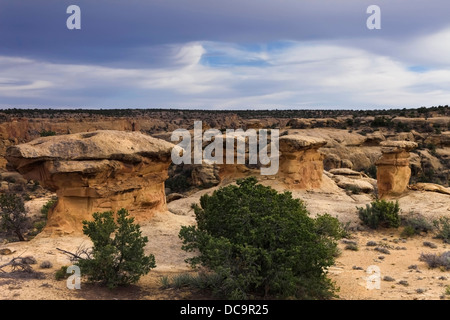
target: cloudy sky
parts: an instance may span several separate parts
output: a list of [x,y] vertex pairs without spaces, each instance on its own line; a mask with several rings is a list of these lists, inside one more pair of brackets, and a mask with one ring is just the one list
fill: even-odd
[[[0,0],[0,107],[89,108],[183,108],[222,109],[342,108],[346,109],[419,107],[450,104],[450,2],[446,0],[152,0]],[[72,3],[81,8],[81,30],[69,30],[65,22],[71,15],[65,12]],[[367,29],[367,8],[374,4],[381,8],[381,30]]]

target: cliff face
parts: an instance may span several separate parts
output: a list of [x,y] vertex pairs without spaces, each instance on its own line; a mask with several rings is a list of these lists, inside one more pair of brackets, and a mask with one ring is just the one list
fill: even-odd
[[135,132],[124,132],[108,130],[39,138],[27,143],[9,147],[5,156],[9,164],[22,174],[25,178],[40,181],[41,185],[57,194],[58,202],[53,211],[49,213],[46,232],[65,233],[82,232],[82,221],[91,219],[92,213],[126,208],[137,221],[147,221],[155,212],[166,210],[164,183],[168,176],[168,167],[171,161],[170,155],[173,145],[165,141]]

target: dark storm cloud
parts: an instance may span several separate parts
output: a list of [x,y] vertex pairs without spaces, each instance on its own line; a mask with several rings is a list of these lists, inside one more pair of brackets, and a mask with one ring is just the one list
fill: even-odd
[[[365,22],[367,18],[366,9],[374,1],[358,0],[204,0],[153,0],[149,1],[129,0],[82,0],[74,1],[58,0],[21,1],[13,0],[0,0],[0,55],[19,56],[56,62],[88,63],[125,66],[138,65],[148,66],[166,63],[165,58],[170,47],[164,45],[197,41],[213,41],[239,43],[257,43],[284,40],[310,40],[368,38],[375,36],[366,29]],[[439,29],[449,22],[448,15],[450,5],[444,0],[434,1],[412,0],[408,1],[392,0],[380,0],[376,3],[382,8],[383,28],[375,35],[386,39],[397,38],[407,38],[420,33]],[[82,13],[82,30],[67,30],[65,25],[67,17],[66,8],[72,4],[80,6]]]

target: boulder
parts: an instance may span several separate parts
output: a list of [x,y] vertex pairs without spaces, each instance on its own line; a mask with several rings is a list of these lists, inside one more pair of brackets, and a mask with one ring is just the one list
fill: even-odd
[[409,160],[410,156],[409,151],[417,147],[417,143],[408,141],[386,141],[381,143],[382,149],[382,155],[376,163],[377,169],[377,179],[378,191],[381,198],[385,197],[398,196],[406,191],[411,175],[411,170],[409,166]]
[[115,211],[125,207],[138,222],[148,220],[156,211],[166,211],[164,183],[168,176],[168,167],[171,162],[171,152],[174,144],[136,132],[104,130],[90,132],[38,138],[28,143],[13,146],[7,149],[6,158],[11,165],[26,178],[39,181],[42,186],[56,193],[58,197],[57,204],[48,216],[46,231],[58,233],[82,232],[82,220],[91,220],[93,212]]
[[348,190],[355,190],[360,191],[366,193],[370,193],[374,192],[374,186],[368,181],[367,181],[360,179],[355,179],[344,176],[334,175],[333,179],[339,187]]
[[342,161],[340,157],[337,155],[333,153],[331,153],[324,156],[324,162],[323,160],[325,170],[328,171],[332,169],[340,168],[341,166]]

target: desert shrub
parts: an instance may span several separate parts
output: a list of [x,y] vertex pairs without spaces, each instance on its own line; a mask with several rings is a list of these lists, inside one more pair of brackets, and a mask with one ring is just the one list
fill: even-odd
[[411,237],[418,234],[414,228],[412,226],[408,225],[406,226],[405,226],[400,235],[405,238]]
[[423,244],[424,246],[432,248],[437,248],[437,245],[433,243],[428,241],[424,241]]
[[40,265],[40,268],[45,269],[49,269],[53,267],[53,264],[49,261],[45,260],[47,261],[43,261]]
[[30,226],[30,220],[25,211],[24,203],[23,199],[19,196],[14,194],[0,194],[0,229],[5,231],[14,233],[20,241],[25,241],[24,234]]
[[70,276],[67,272],[68,266],[63,266],[55,272],[55,279],[58,281],[65,279],[66,279]]
[[357,244],[350,243],[345,246],[345,250],[358,251],[359,249],[357,245]]
[[315,229],[318,234],[323,236],[327,236],[335,239],[339,239],[350,236],[346,226],[341,223],[336,217],[332,217],[331,215],[326,213],[327,214],[319,215],[315,218]]
[[384,200],[376,200],[370,204],[366,205],[366,208],[358,208],[359,217],[363,224],[368,226],[373,229],[377,229],[380,225],[384,227],[389,227],[398,228],[400,225],[399,206],[398,201],[394,202],[388,202]]
[[155,265],[155,257],[151,254],[147,256],[144,253],[144,248],[149,239],[141,235],[140,226],[134,223],[134,218],[130,217],[126,209],[120,209],[117,213],[117,223],[113,217],[113,212],[109,211],[101,213],[97,212],[93,214],[94,221],[83,221],[83,233],[91,238],[93,243],[93,247],[87,258],[79,259],[76,264],[80,267],[82,274],[87,276],[89,281],[98,282],[107,285],[110,289],[120,285],[125,285],[135,283],[139,280],[141,276],[147,274]]
[[402,224],[404,228],[401,233],[402,238],[403,237],[409,237],[420,234],[422,232],[429,232],[433,230],[433,226],[426,218],[419,214],[409,214],[408,216],[403,219]]
[[424,253],[423,252],[419,258],[420,261],[422,261],[426,262],[430,269],[431,268],[436,268],[441,267],[446,270],[450,270],[450,251],[446,251],[440,255],[434,254]]
[[439,239],[441,239],[446,243],[450,243],[450,218],[448,217],[442,217],[437,220],[433,221],[434,225],[435,226],[437,230],[437,235],[435,236]]
[[337,246],[334,239],[336,231],[330,224],[330,216],[323,217],[317,222],[310,217],[302,201],[298,199],[293,199],[290,192],[279,193],[275,190],[257,183],[256,178],[252,177],[243,180],[238,180],[236,185],[231,185],[218,189],[211,195],[205,195],[200,198],[200,206],[193,205],[198,226],[182,226],[179,235],[183,242],[183,251],[199,251],[198,255],[187,260],[194,267],[201,265],[216,275],[220,280],[220,284],[215,287],[215,293],[231,299],[245,299],[255,297],[329,298],[334,296],[335,285],[326,277],[325,269],[334,263],[333,255]]
[[444,294],[448,296],[449,294],[450,296],[450,285],[447,285],[445,288]]

